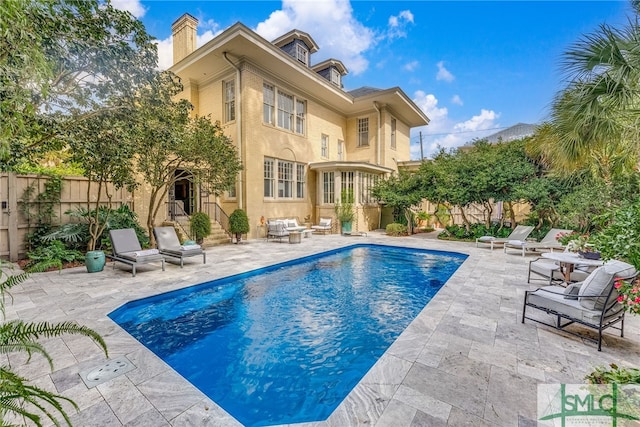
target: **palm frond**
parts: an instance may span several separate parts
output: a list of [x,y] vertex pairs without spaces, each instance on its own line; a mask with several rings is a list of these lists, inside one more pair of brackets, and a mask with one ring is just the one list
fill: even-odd
[[16,320],[7,322],[0,326],[0,343],[7,345],[30,342],[39,338],[50,338],[68,334],[81,335],[89,337],[101,347],[108,357],[108,352],[106,344],[101,336],[92,329],[78,324],[74,322],[51,323],[47,322],[31,323],[26,323],[20,320]]
[[8,413],[12,413],[18,416],[27,418],[38,426],[42,426],[41,415],[32,411],[36,409],[47,417],[55,426],[60,426],[60,423],[53,412],[48,409],[49,406],[55,409],[68,425],[71,425],[69,417],[62,405],[63,401],[71,404],[75,410],[79,410],[78,405],[69,398],[50,392],[35,386],[28,385],[26,379],[19,376],[3,366],[0,369],[0,412],[3,416]]

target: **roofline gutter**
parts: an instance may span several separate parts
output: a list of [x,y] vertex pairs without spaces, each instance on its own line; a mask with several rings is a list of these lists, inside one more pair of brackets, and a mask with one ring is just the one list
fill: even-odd
[[380,140],[381,118],[381,112],[378,105],[377,101],[373,101],[373,105],[375,109],[377,112],[377,120],[376,143],[376,164],[379,165],[381,164],[381,153]]
[[[236,71],[236,78],[237,84],[235,88],[236,94],[235,94],[237,102],[236,109],[236,132],[238,140],[238,154],[242,162],[242,152],[243,154],[242,145],[242,108],[241,85],[241,72],[239,67],[228,58],[226,50],[222,53],[224,58]],[[238,173],[239,180],[237,187],[238,197],[237,197],[239,209],[243,209],[244,204],[243,201],[244,197],[243,186],[243,169]]]

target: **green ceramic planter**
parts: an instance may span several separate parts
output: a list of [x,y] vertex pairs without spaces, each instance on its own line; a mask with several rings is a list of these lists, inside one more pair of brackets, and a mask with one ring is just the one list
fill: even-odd
[[89,273],[99,272],[102,271],[106,263],[106,259],[104,251],[87,251],[85,258],[85,265]]

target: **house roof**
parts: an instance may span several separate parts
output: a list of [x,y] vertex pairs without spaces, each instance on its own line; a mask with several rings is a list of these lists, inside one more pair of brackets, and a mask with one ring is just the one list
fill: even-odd
[[301,64],[277,46],[266,40],[239,21],[168,69],[179,75],[182,79],[201,85],[228,73],[233,69],[231,63],[236,66],[244,62],[252,64],[280,79],[284,80],[303,96],[325,105],[349,117],[374,109],[373,101],[390,108],[397,117],[411,127],[426,125],[430,121],[421,109],[398,87],[392,88],[361,96],[355,96],[330,82],[312,69]]
[[346,68],[342,62],[336,59],[330,58],[312,66],[312,70],[317,71],[315,72],[321,71],[331,66],[335,67],[341,75],[345,76],[348,72]]
[[392,173],[393,169],[374,164],[367,162],[343,161],[329,161],[325,162],[320,162],[310,163],[308,167],[312,170],[321,171],[333,171],[337,170],[352,171],[362,171],[376,173]]
[[537,125],[523,123],[519,123],[495,133],[485,138],[489,143],[493,144],[501,142],[507,142],[524,138],[533,135],[537,127]]
[[309,49],[309,53],[314,53],[318,51],[319,47],[313,39],[308,33],[295,29],[294,29],[272,41],[275,46],[281,47],[297,39],[302,40],[306,44]]

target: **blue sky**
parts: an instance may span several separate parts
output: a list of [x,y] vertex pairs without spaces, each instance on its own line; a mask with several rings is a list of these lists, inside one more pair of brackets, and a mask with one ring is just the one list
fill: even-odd
[[412,130],[412,158],[420,158],[419,134],[422,133],[425,157],[431,154],[439,147],[457,147],[472,139],[483,137],[518,123],[539,123],[547,118],[552,97],[567,83],[560,66],[561,54],[583,36],[594,31],[603,23],[621,27],[632,12],[628,1],[349,1],[343,0],[217,1],[111,0],[116,7],[129,10],[144,23],[149,33],[158,39],[160,64],[163,69],[172,64],[171,24],[185,12],[199,18],[198,47],[239,20],[270,41],[294,28],[310,33],[321,49],[311,57],[312,64],[330,57],[342,60],[350,73],[342,80],[347,90],[368,86],[380,88],[401,87],[431,119],[430,125]]

